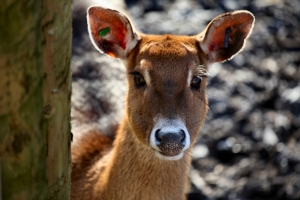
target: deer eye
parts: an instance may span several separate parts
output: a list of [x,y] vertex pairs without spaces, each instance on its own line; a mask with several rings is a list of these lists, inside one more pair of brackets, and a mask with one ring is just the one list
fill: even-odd
[[194,76],[191,81],[191,88],[194,89],[200,89],[201,84],[202,80],[202,78],[197,76]]
[[146,85],[146,84],[145,80],[141,74],[137,72],[133,72],[132,74],[134,75],[134,82],[136,87],[142,87]]

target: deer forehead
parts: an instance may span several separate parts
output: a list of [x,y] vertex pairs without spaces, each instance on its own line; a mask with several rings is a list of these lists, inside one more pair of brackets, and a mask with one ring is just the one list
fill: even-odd
[[140,45],[140,54],[159,57],[172,56],[183,58],[187,56],[191,53],[196,54],[197,52],[197,42],[195,38],[193,37],[184,36],[166,35],[154,35],[156,36],[150,35],[146,35],[141,38]]
[[145,79],[148,84],[153,83],[160,84],[174,82],[179,84],[189,82],[191,75],[195,70],[200,63],[199,56],[197,53],[197,49],[196,44],[191,38],[182,36],[177,36],[166,35],[162,36],[152,36],[148,37],[140,42],[140,50],[136,58],[137,58],[134,70],[142,73]]

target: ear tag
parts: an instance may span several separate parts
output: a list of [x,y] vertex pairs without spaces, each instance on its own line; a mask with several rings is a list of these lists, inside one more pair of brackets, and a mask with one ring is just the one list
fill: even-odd
[[110,32],[110,28],[108,27],[106,28],[105,28],[101,30],[100,31],[99,33],[100,37],[104,37],[105,36]]
[[226,28],[225,31],[224,44],[225,48],[228,48],[229,42],[229,34],[231,31],[231,29],[230,28]]

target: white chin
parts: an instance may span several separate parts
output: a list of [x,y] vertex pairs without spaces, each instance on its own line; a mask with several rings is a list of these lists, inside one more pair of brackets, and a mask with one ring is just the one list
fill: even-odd
[[170,160],[168,161],[174,160],[178,160],[182,158],[184,154],[184,152],[181,152],[177,155],[173,156],[166,156],[162,155],[159,151],[155,150],[155,155],[159,158],[163,160]]

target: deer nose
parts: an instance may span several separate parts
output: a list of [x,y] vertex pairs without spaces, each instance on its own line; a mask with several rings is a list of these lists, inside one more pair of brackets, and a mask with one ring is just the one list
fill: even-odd
[[185,144],[185,134],[183,130],[181,130],[178,132],[164,132],[160,130],[162,129],[158,129],[155,133],[156,144],[157,146],[164,145],[166,145],[163,143],[174,143],[179,144],[184,146]]
[[155,142],[156,146],[160,149],[160,153],[165,156],[173,156],[177,155],[182,151],[186,144],[186,138],[184,130],[181,129],[175,132],[175,131],[169,132],[171,131],[166,131],[166,132],[160,129],[159,129],[155,131]]
[[163,160],[178,160],[184,156],[184,152],[189,148],[191,144],[191,140],[190,135],[184,122],[180,119],[171,119],[159,117],[160,118],[156,118],[155,123],[150,135],[149,142],[150,145],[154,151],[155,155],[159,158]]

